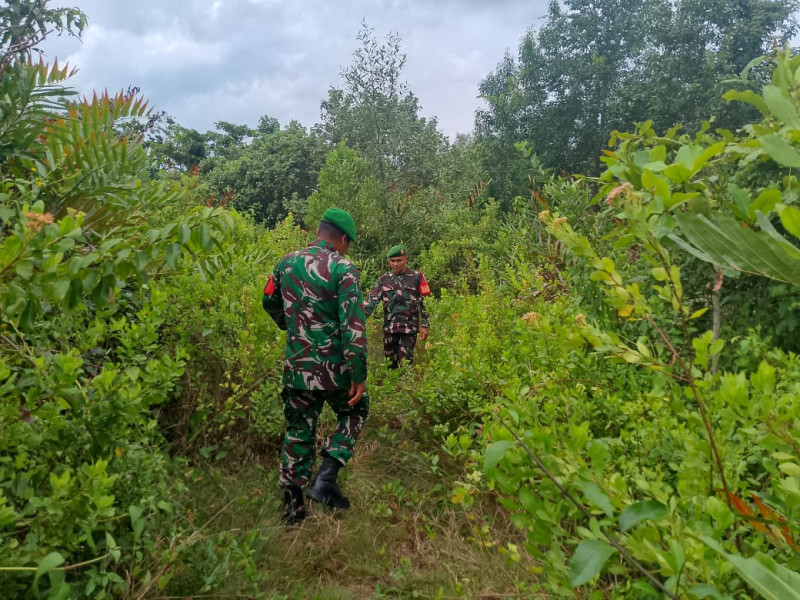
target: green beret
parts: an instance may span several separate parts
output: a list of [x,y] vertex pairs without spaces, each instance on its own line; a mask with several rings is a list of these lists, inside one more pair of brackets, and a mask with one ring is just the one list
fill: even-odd
[[398,257],[403,256],[407,256],[406,250],[402,244],[393,246],[388,253],[388,258]]
[[351,242],[356,242],[356,229],[354,221],[351,215],[347,212],[338,208],[329,208],[323,213],[321,220],[322,223],[327,223],[335,226],[348,236]]

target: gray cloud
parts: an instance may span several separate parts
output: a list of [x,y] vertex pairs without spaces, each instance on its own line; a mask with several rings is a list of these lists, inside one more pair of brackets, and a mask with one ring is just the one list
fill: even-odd
[[350,64],[362,21],[366,21],[380,38],[397,31],[407,58],[404,77],[421,102],[423,116],[438,118],[441,129],[450,136],[472,130],[479,83],[495,66],[509,47],[515,51],[521,36],[546,13],[547,0],[344,0],[338,3],[307,0],[143,0],[134,3],[121,0],[80,0],[79,7],[90,17],[82,44],[64,37],[49,39],[43,46],[48,55],[66,59],[80,69],[71,84],[84,94],[103,89],[114,91],[136,84],[155,109],[165,110],[185,126],[204,131],[220,120],[254,126],[262,114],[276,118],[284,125],[294,118],[308,127],[320,121],[319,107],[329,88],[340,84],[339,72]]

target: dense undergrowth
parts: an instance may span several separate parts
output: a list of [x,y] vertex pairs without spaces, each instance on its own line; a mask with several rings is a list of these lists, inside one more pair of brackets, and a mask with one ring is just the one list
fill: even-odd
[[[562,179],[540,172],[531,157],[531,197],[514,199],[508,211],[476,193],[465,207],[433,206],[427,189],[407,204],[434,239],[419,258],[437,294],[430,302],[432,333],[413,368],[389,373],[381,361],[379,325],[371,322],[370,387],[372,414],[344,484],[355,505],[345,516],[315,511],[303,527],[288,532],[278,526],[276,464],[283,427],[279,393],[283,337],[259,306],[264,279],[281,255],[310,239],[290,217],[270,230],[209,201],[196,175],[164,173],[153,179],[142,136],[122,134],[121,124],[148,117],[146,104],[133,93],[77,101],[64,83],[68,70],[19,60],[2,67],[0,141],[0,589],[6,598],[148,598],[220,595],[266,598],[432,597],[725,598],[796,598],[800,589],[800,361],[797,352],[799,186],[795,176],[800,58],[775,56],[773,80],[762,95],[735,93],[728,99],[753,103],[765,117],[739,134],[706,128],[696,135],[658,134],[645,122],[633,133],[616,135],[600,180]],[[344,168],[358,158],[339,146],[310,209],[318,212],[361,171]],[[351,199],[367,221],[377,213],[366,192]],[[379,270],[379,261],[358,256],[366,286]]]

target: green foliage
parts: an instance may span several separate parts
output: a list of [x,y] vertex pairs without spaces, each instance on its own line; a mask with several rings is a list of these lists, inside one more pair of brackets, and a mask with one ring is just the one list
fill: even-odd
[[344,144],[358,152],[367,166],[369,173],[380,185],[372,199],[380,218],[379,244],[381,248],[388,248],[398,240],[393,237],[397,205],[408,201],[415,192],[434,182],[438,168],[438,156],[446,147],[446,142],[437,129],[437,120],[421,118],[418,100],[400,79],[406,58],[400,49],[400,38],[393,34],[388,36],[385,44],[379,44],[371,28],[364,24],[357,37],[361,45],[355,52],[353,64],[343,71],[344,87],[330,89],[327,100],[322,103],[322,130],[326,139],[333,144]]
[[[220,209],[187,206],[183,189],[142,179],[147,159],[141,141],[118,136],[116,126],[121,119],[147,115],[144,102],[132,96],[102,97],[60,108],[59,101],[72,93],[58,86],[68,74],[58,68],[16,61],[4,73],[7,108],[0,118],[4,152],[0,175],[0,295],[3,307],[0,317],[0,420],[4,434],[0,445],[0,587],[8,597],[122,596],[129,588],[124,572],[153,584],[152,576],[134,566],[143,560],[143,551],[157,553],[156,525],[171,511],[167,457],[153,407],[169,402],[184,374],[188,352],[183,345],[164,346],[161,338],[170,300],[162,285],[185,268],[198,277],[210,277],[225,259],[221,252],[234,221]],[[162,220],[167,213],[181,215],[174,223]]]
[[[627,553],[657,575],[657,581],[679,596],[700,583],[713,583],[721,593],[735,594],[740,585],[722,560],[711,557],[686,532],[704,533],[718,540],[736,531],[752,547],[768,553],[795,570],[794,551],[781,532],[797,537],[797,484],[792,465],[779,469],[780,459],[795,464],[799,458],[791,441],[797,407],[793,390],[800,380],[796,357],[774,351],[752,371],[696,381],[711,416],[730,491],[739,499],[754,494],[775,513],[764,513],[777,530],[762,532],[716,494],[721,484],[708,460],[710,445],[703,425],[680,381],[667,376],[668,368],[653,363],[671,359],[669,350],[657,337],[629,342],[589,326],[575,299],[533,300],[485,291],[477,298],[443,296],[433,307],[432,325],[437,334],[429,344],[424,379],[416,396],[445,439],[444,450],[461,459],[472,459],[464,481],[453,483],[453,501],[468,508],[484,485],[499,491],[514,523],[528,537],[524,549],[544,565],[550,591],[565,594],[567,583],[587,585],[600,572],[597,589],[606,589],[619,574],[630,583],[614,586],[614,597],[644,597],[653,584],[622,557],[604,562],[613,550],[603,531],[617,539]],[[512,431],[537,455],[556,480],[549,480],[515,440]],[[714,352],[707,341],[698,345],[696,369],[707,369],[702,354]],[[563,495],[556,481],[585,507],[580,511]],[[570,547],[584,545],[569,569]],[[630,372],[630,363],[651,365],[648,371]],[[671,303],[647,299],[671,311]],[[592,348],[614,359],[594,354]]]
[[[362,489],[370,520],[355,532],[374,543],[375,529],[412,531],[417,545],[444,536],[476,548],[473,563],[517,565],[512,590],[564,597],[685,598],[793,597],[800,562],[800,463],[798,411],[797,303],[798,167],[800,58],[778,53],[769,82],[766,64],[746,62],[771,31],[791,32],[790,2],[704,3],[554,2],[544,29],[524,39],[519,66],[509,58],[483,85],[491,109],[479,117],[480,136],[447,145],[400,79],[405,59],[395,35],[382,46],[365,26],[353,64],[325,102],[322,135],[264,117],[256,129],[219,121],[214,132],[200,134],[167,121],[163,140],[147,139],[146,130],[160,120],[134,92],[73,103],[66,69],[28,62],[33,46],[49,29],[80,32],[85,18],[75,9],[46,10],[46,2],[12,2],[0,12],[4,47],[0,103],[0,589],[12,598],[185,596],[230,591],[307,593],[269,566],[272,516],[262,523],[275,472],[258,473],[245,494],[211,479],[218,466],[274,458],[284,429],[279,396],[284,337],[260,308],[261,289],[279,256],[306,243],[323,211],[334,204],[353,213],[360,233],[354,253],[366,281],[382,270],[385,248],[402,241],[425,270],[437,295],[429,301],[433,335],[420,346],[415,366],[387,373],[377,351],[370,361],[370,389],[378,441],[359,460],[373,460],[381,443],[393,449],[376,478],[404,462],[403,474]],[[378,596],[446,593],[444,587],[424,585],[417,556],[388,556],[385,544],[362,556]],[[415,469],[429,479],[424,492],[406,485],[409,430],[416,441],[442,439],[441,455],[430,451]],[[329,564],[332,546],[296,535],[309,564]],[[717,121],[699,121],[722,105],[715,96],[721,79],[744,70]],[[256,508],[257,519],[209,528],[232,505]],[[549,167],[594,169],[602,162],[608,169],[596,180],[555,177]],[[610,130],[642,116],[635,133],[613,132],[610,150],[598,154]],[[466,597],[484,584],[453,577],[452,591]],[[655,130],[682,118],[692,133]],[[334,538],[342,522],[314,515]],[[635,29],[641,34],[623,40],[602,33]],[[761,113],[738,133],[711,125],[740,124]],[[523,572],[543,576],[532,584],[515,576]],[[339,144],[321,165],[327,141]],[[533,143],[514,145],[519,131]]]
[[6,0],[0,12],[0,79],[5,79],[6,70],[17,62],[27,62],[40,44],[49,33],[55,32],[78,36],[86,26],[87,22],[86,16],[78,9],[73,7],[48,8],[49,0]]
[[[225,136],[224,143],[217,141],[211,148],[212,155],[200,163],[201,180],[210,190],[213,196],[220,198],[230,195],[232,206],[241,212],[251,214],[257,222],[272,226],[284,218],[292,210],[300,220],[304,217],[307,200],[317,186],[318,173],[323,164],[326,149],[320,137],[315,134],[310,134],[295,120],[281,130],[273,120],[262,117],[261,125],[254,131],[247,130],[249,141],[245,143],[242,136]],[[224,125],[218,122],[217,127]]]
[[[767,597],[796,574],[800,472],[796,442],[798,357],[770,347],[754,336],[719,339],[719,331],[705,330],[708,299],[690,268],[698,262],[681,251],[688,246],[689,222],[725,223],[734,218],[746,222],[748,236],[758,227],[777,242],[769,217],[794,201],[792,179],[782,179],[779,186],[751,190],[744,187],[761,179],[751,160],[770,161],[751,136],[742,139],[724,131],[685,136],[673,130],[659,137],[646,122],[636,134],[615,133],[617,147],[603,158],[608,166],[597,200],[606,203],[589,219],[579,201],[551,182],[542,187],[539,218],[546,232],[509,217],[492,238],[510,227],[521,241],[500,264],[485,248],[476,258],[482,265],[476,298],[443,296],[433,307],[432,327],[448,341],[431,340],[420,400],[435,422],[447,453],[468,462],[465,479],[454,484],[452,501],[470,510],[483,490],[496,490],[513,523],[526,535],[525,551],[545,566],[551,593],[569,595],[571,586],[611,591],[611,597],[736,597],[756,591]],[[747,238],[729,227],[725,267],[734,266],[731,256],[757,256]],[[791,120],[791,113],[768,93],[766,128],[788,127],[771,110]],[[727,323],[727,329],[742,335],[753,321]],[[713,248],[714,238],[697,234],[691,242]],[[762,274],[779,265],[762,252]],[[736,553],[709,551],[736,541]],[[490,265],[505,264],[504,278]],[[570,219],[554,213],[562,204]],[[605,306],[593,300],[600,291]]]
[[[627,130],[632,123],[650,119],[662,130],[680,123],[693,133],[713,114],[720,126],[734,130],[754,118],[753,109],[744,105],[726,106],[720,97],[732,78],[739,76],[752,58],[767,51],[774,42],[785,43],[794,35],[796,2],[767,0],[700,2],[695,0],[669,1],[605,0],[601,2],[572,1],[551,4],[544,24],[522,37],[517,58],[507,55],[480,85],[480,92],[490,106],[476,114],[477,136],[488,152],[486,166],[493,179],[491,192],[503,200],[524,193],[525,176],[511,150],[514,143],[528,141],[547,167],[595,175],[601,171],[600,155],[613,129]],[[759,91],[763,80],[742,82],[737,93],[744,95]],[[621,35],[634,30],[637,35]]]
[[[657,224],[653,230],[654,236],[725,273],[721,313],[723,327],[736,332],[755,323],[763,323],[783,348],[796,350],[796,323],[792,312],[800,291],[772,283],[765,295],[752,278],[738,276],[739,272],[752,273],[795,284],[800,249],[791,233],[798,189],[795,176],[771,155],[763,140],[776,138],[775,131],[791,137],[798,110],[789,98],[797,97],[792,79],[799,63],[784,52],[776,56],[773,84],[766,87],[763,96],[755,93],[726,95],[731,101],[743,99],[763,110],[765,119],[748,127],[746,133],[736,135],[724,130],[709,131],[710,122],[695,136],[682,135],[675,127],[662,136],[655,133],[650,122],[642,123],[635,134],[615,132],[612,141],[616,147],[603,158],[609,169],[599,179],[605,183],[598,197],[613,205],[619,195],[634,194],[645,219]],[[689,275],[690,296],[697,296],[703,283]]]
[[238,216],[231,237],[221,257],[223,266],[216,271],[213,278],[201,277],[193,270],[185,270],[170,279],[165,288],[170,298],[168,317],[162,331],[164,345],[185,348],[186,373],[181,384],[179,397],[165,411],[164,421],[174,446],[185,453],[197,453],[205,459],[220,460],[227,456],[246,455],[267,443],[273,448],[279,445],[284,428],[283,414],[279,396],[284,350],[283,336],[261,307],[262,290],[271,271],[283,254],[303,246],[308,239],[289,219],[267,232]]

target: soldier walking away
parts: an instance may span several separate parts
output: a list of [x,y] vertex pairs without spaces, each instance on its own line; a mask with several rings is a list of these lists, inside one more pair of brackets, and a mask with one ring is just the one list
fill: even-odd
[[396,245],[391,248],[388,254],[390,271],[380,276],[370,292],[365,305],[365,314],[368,319],[379,303],[383,302],[384,324],[384,356],[389,359],[391,369],[396,369],[404,359],[412,364],[417,335],[424,341],[428,337],[429,319],[423,303],[424,297],[430,295],[430,289],[423,273],[408,268],[408,256],[403,245]]
[[315,459],[316,425],[324,404],[328,404],[337,416],[336,428],[325,442],[322,450],[323,462],[308,493],[311,499],[333,508],[350,508],[349,499],[342,494],[337,482],[338,472],[352,456],[354,445],[368,415],[369,401],[366,389],[367,367],[367,343],[359,275],[353,263],[344,256],[356,238],[355,224],[351,216],[341,209],[332,208],[325,211],[317,230],[317,239],[307,248],[286,254],[278,263],[264,290],[262,304],[279,328],[286,331],[286,345],[281,394],[286,422],[286,430],[279,473],[279,482],[284,491],[284,524],[291,526],[306,518],[303,490],[308,484]]

